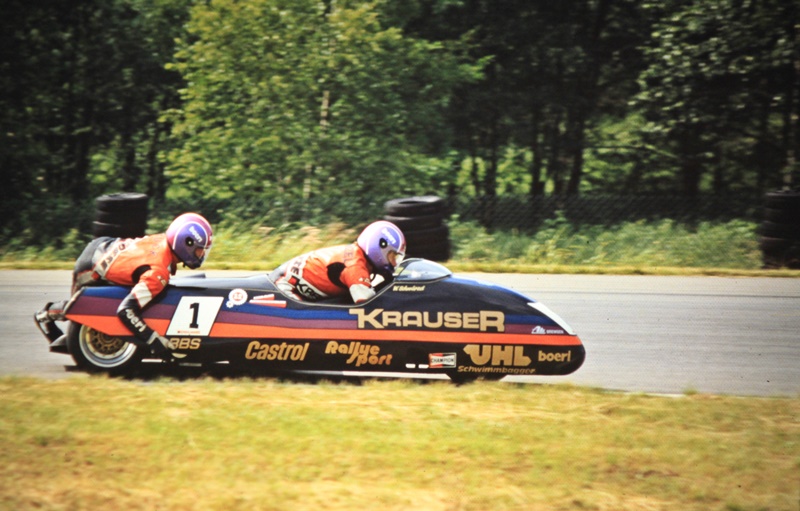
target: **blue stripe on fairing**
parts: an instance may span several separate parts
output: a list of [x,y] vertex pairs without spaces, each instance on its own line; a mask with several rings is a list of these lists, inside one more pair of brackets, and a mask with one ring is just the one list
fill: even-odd
[[122,299],[130,292],[130,288],[115,286],[92,286],[84,288],[84,293],[88,296],[107,298],[117,298]]
[[348,320],[355,319],[346,309],[325,309],[319,308],[301,309],[283,308],[251,304],[244,304],[230,308],[223,306],[223,311],[230,312],[234,312],[264,316],[270,316],[294,319],[304,319],[313,320],[317,319],[330,320],[344,319]]
[[506,315],[505,319],[507,324],[542,325],[554,325],[561,327],[557,322],[547,316],[541,315],[542,316],[532,315]]

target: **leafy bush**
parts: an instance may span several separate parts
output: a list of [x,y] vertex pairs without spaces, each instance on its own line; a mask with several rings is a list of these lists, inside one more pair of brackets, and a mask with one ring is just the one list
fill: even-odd
[[626,222],[609,228],[597,226],[572,227],[562,216],[545,222],[542,228],[532,235],[523,235],[516,231],[488,233],[473,222],[450,225],[454,252],[453,259],[463,261],[499,262],[504,261],[529,264],[600,265],[703,267],[754,269],[760,267],[761,260],[754,223],[737,220],[724,223],[701,223],[694,229],[671,220]]
[[[514,230],[490,232],[475,222],[455,219],[449,222],[453,261],[489,263],[511,266],[515,264],[532,265],[673,267],[704,268],[756,269],[761,268],[761,255],[758,245],[755,223],[738,220],[718,223],[704,222],[692,227],[669,220],[625,222],[611,227],[595,226],[574,227],[562,215],[544,222],[539,230],[531,234]],[[348,243],[356,239],[359,227],[339,222],[317,225],[289,222],[274,226],[251,220],[247,221],[228,217],[215,225],[215,243],[209,262],[216,267],[234,267],[246,265],[261,268],[273,268],[294,256],[319,247]],[[61,235],[36,243],[24,234],[11,240],[0,248],[0,261],[71,261],[78,255],[90,237],[84,232],[69,228]],[[165,231],[171,217],[153,219],[149,224],[149,232]]]

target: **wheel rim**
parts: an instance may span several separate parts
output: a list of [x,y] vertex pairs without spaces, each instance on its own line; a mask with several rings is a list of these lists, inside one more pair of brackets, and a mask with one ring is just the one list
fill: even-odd
[[135,345],[120,338],[109,336],[84,325],[80,328],[79,341],[80,349],[89,362],[95,366],[103,368],[112,368],[117,367],[127,362],[133,358],[137,348]]

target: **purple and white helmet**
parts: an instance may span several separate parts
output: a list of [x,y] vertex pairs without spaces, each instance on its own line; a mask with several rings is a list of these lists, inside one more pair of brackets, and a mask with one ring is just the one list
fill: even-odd
[[178,258],[188,267],[192,269],[200,268],[212,247],[212,229],[208,221],[200,215],[195,213],[186,213],[175,218],[166,231],[167,242]]
[[405,238],[401,230],[393,223],[386,221],[377,221],[367,226],[357,238],[357,244],[364,252],[379,273],[391,274],[395,266],[403,260],[406,250]]

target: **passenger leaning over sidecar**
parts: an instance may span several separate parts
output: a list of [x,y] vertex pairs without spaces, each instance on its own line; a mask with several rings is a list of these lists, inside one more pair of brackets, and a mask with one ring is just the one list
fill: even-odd
[[[169,341],[150,328],[142,318],[142,311],[161,293],[165,290],[171,276],[175,274],[178,263],[182,262],[186,267],[195,269],[200,267],[209,253],[212,243],[212,229],[206,218],[194,213],[186,213],[174,219],[166,232],[132,239],[107,237],[96,238],[89,243],[77,260],[73,271],[72,296],[84,286],[107,284],[132,286],[130,293],[123,299],[117,310],[117,316],[138,340],[137,344],[146,345],[152,354],[165,359],[169,358]],[[53,322],[63,319],[67,301],[48,305],[35,316],[44,327],[53,343],[63,342],[63,336]]]
[[272,273],[271,278],[282,291],[302,300],[316,301],[333,297],[345,296],[349,293],[354,303],[359,303],[367,300],[376,295],[371,278],[373,274],[381,275],[385,280],[390,280],[395,267],[402,261],[406,250],[405,238],[401,230],[391,222],[378,220],[365,228],[354,243],[319,249],[296,257],[285,263]]

